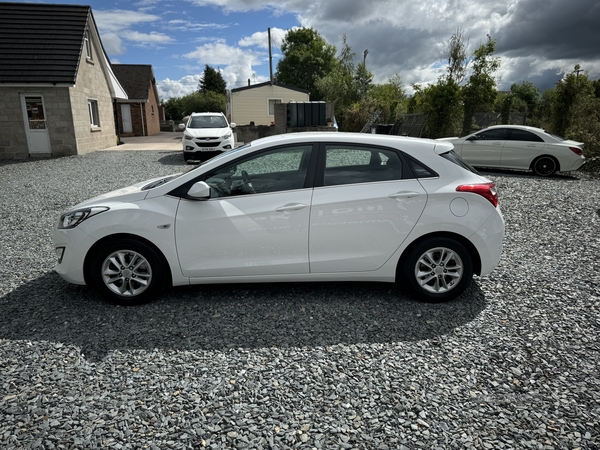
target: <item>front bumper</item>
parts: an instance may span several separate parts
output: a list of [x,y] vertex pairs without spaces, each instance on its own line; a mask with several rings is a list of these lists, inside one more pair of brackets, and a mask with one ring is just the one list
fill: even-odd
[[83,231],[79,226],[71,229],[61,229],[55,228],[53,232],[53,240],[54,248],[64,248],[61,260],[56,262],[55,270],[62,278],[71,283],[81,285],[85,285],[84,264],[85,257],[92,246],[97,240]]

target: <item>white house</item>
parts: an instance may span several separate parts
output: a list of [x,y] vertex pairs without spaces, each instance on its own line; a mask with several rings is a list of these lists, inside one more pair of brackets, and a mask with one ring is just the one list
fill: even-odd
[[278,103],[303,102],[308,102],[310,93],[305,90],[272,82],[265,82],[259,84],[251,85],[231,90],[228,105],[228,113],[230,120],[238,125],[248,125],[253,122],[256,125],[271,125],[274,121],[274,105]]

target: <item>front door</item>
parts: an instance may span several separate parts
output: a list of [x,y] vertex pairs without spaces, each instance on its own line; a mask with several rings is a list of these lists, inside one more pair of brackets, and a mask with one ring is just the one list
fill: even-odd
[[43,98],[42,94],[21,94],[21,101],[29,152],[31,154],[49,154],[52,152],[50,143]]
[[467,161],[471,165],[487,167],[495,167],[500,165],[504,145],[506,141],[506,130],[503,128],[495,128],[478,133],[474,139],[465,141],[462,146],[461,157]]
[[304,188],[313,145],[298,145],[274,149],[220,166],[203,176],[206,182],[211,188],[211,198],[205,201],[182,199],[178,208],[175,225],[176,246],[183,275],[191,278],[287,274],[305,274],[309,273],[308,254],[308,231],[312,188]]
[[130,133],[132,132],[132,128],[131,109],[129,104],[122,104],[121,107],[121,112],[123,128],[123,132],[126,133]]

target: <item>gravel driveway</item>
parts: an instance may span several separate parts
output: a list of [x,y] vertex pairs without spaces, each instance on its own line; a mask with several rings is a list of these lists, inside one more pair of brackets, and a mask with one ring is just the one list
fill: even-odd
[[498,268],[489,277],[477,279],[459,299],[441,305],[414,302],[391,285],[362,283],[231,285],[173,288],[152,304],[129,308],[110,305],[89,289],[68,284],[55,275],[51,231],[61,211],[94,195],[155,176],[181,171],[184,167],[180,152],[103,152],[57,159],[0,163],[0,449],[106,448],[125,449],[275,449],[291,448],[326,449],[600,449],[600,181],[579,173],[543,179],[519,172],[484,172],[497,183],[507,226],[504,254]]

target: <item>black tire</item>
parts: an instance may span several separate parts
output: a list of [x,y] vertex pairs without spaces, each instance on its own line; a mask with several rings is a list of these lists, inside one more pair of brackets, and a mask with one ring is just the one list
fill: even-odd
[[411,249],[403,258],[399,267],[398,278],[402,284],[406,286],[413,295],[419,299],[430,302],[441,302],[451,300],[462,294],[472,281],[473,271],[473,264],[470,254],[462,244],[455,240],[443,237],[434,237],[421,242]]
[[152,247],[138,240],[127,238],[120,238],[109,242],[96,251],[91,260],[89,278],[93,287],[109,301],[123,305],[131,305],[149,302],[159,295],[165,286],[168,272],[165,267],[162,259]]
[[558,169],[558,163],[553,157],[549,156],[540,156],[533,162],[532,167],[533,172],[537,175],[543,177],[547,177],[553,175]]
[[183,152],[184,161],[189,161],[192,157],[192,155],[188,152]]

